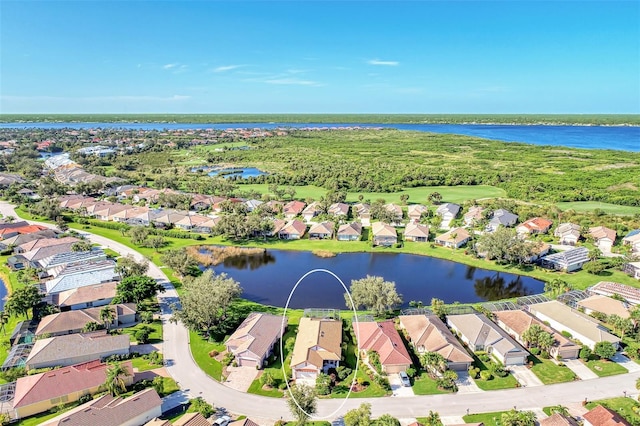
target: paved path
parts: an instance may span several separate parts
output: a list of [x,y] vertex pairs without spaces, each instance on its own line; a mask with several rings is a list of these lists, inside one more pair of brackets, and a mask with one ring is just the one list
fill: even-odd
[[612,359],[615,362],[619,364],[625,368],[630,372],[640,372],[640,364],[639,364],[627,357],[623,355],[618,352],[619,353],[616,353]]
[[415,396],[412,387],[407,386],[403,386],[399,374],[391,374],[388,376],[392,391],[392,397],[408,397]]
[[[363,402],[371,403],[373,417],[387,413],[401,418],[426,416],[430,410],[438,411],[441,416],[462,416],[468,408],[470,413],[480,413],[507,410],[515,406],[519,409],[530,409],[559,404],[579,403],[586,398],[593,400],[621,396],[621,389],[635,389],[635,382],[640,373],[630,373],[600,379],[534,387],[465,394],[450,394],[401,398],[401,404],[397,398],[366,398],[350,399],[343,404],[343,400],[318,400],[318,416],[335,419],[348,410],[356,408]],[[150,263],[149,275],[161,281],[167,290],[159,296],[162,315],[164,341],[162,348],[168,372],[179,384],[185,396],[193,397],[200,396],[217,407],[224,408],[230,412],[265,419],[292,419],[285,400],[269,398],[240,392],[224,386],[206,375],[196,364],[189,349],[189,333],[183,325],[170,322],[171,312],[170,304],[179,302],[177,293],[160,268]],[[123,255],[131,254],[138,259],[143,259],[138,252],[115,241],[82,231],[91,241],[109,248]],[[10,204],[0,201],[0,213],[6,216],[18,217]],[[54,228],[52,224],[42,224]]]
[[574,359],[570,360],[565,360],[565,365],[570,369],[582,380],[598,379],[598,375],[591,370],[583,363],[578,359]]
[[520,384],[525,387],[539,386],[543,386],[543,383],[530,369],[523,365],[517,366],[509,366],[509,368],[512,372],[513,376],[517,379]]
[[458,394],[483,392],[483,390],[479,388],[474,380],[470,378],[467,371],[458,371],[458,379],[456,383],[458,387]]

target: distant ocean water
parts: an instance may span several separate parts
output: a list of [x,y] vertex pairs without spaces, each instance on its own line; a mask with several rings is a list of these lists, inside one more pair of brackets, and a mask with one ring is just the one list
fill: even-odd
[[608,149],[630,151],[640,151],[640,126],[596,126],[544,125],[432,124],[369,124],[353,123],[349,124],[315,123],[234,123],[214,124],[164,123],[0,123],[0,128],[52,128],[56,129],[65,128],[83,129],[96,128],[120,128],[146,130],[185,129],[265,128],[292,127],[296,128],[313,127],[381,127],[405,130],[464,135],[509,142],[519,142],[540,145],[562,146],[589,149]]

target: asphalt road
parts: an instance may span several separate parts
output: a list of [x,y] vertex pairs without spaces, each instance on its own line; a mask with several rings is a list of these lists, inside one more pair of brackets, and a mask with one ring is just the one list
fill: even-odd
[[[559,404],[579,403],[585,399],[592,400],[623,396],[624,391],[630,394],[636,394],[635,383],[640,376],[638,372],[604,378],[543,386],[476,393],[420,396],[396,398],[351,398],[347,400],[318,400],[318,416],[331,420],[339,419],[340,415],[364,402],[371,403],[373,417],[387,413],[400,418],[426,416],[430,410],[436,411],[442,416],[461,416],[467,413],[479,413],[508,410],[514,407],[518,409],[530,409]],[[205,374],[193,360],[189,347],[189,333],[182,324],[170,322],[171,314],[171,304],[178,302],[178,295],[160,267],[150,263],[149,275],[159,280],[164,284],[166,291],[159,296],[162,314],[164,340],[162,350],[169,374],[173,377],[183,390],[193,397],[200,396],[218,408],[225,408],[228,412],[276,420],[281,418],[290,419],[291,415],[284,400],[243,393],[226,387]],[[93,242],[113,250],[123,255],[131,254],[138,259],[144,258],[140,253],[115,241],[97,235],[82,231]],[[0,211],[2,215],[18,218],[11,204],[0,201]],[[56,226],[47,223],[33,222],[53,228]]]

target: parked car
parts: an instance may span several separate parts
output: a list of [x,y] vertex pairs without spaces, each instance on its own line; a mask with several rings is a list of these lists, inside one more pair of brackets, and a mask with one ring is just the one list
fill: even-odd
[[406,372],[400,372],[399,375],[403,386],[408,387],[412,386],[411,385],[410,379]]
[[231,422],[231,418],[229,416],[225,415],[220,417],[214,421],[213,425],[218,426],[225,426],[229,423]]

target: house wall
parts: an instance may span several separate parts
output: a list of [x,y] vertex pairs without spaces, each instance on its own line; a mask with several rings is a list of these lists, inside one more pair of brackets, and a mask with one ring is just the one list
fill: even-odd
[[447,364],[449,369],[457,371],[467,371],[471,364],[471,362],[448,362]]
[[85,308],[104,306],[110,304],[113,299],[114,298],[105,298],[107,299],[103,299],[79,304],[72,305],[68,307],[61,308],[61,311],[87,309]]
[[359,236],[355,235],[338,235],[337,239],[339,240],[337,241],[357,241],[361,238]]
[[136,322],[136,315],[137,314],[133,313],[131,314],[118,316],[117,321],[118,319],[118,324],[121,325],[131,324]]
[[383,365],[382,368],[383,371],[389,374],[397,373],[401,372],[405,372],[410,365],[408,364],[401,364],[397,365]]
[[[508,353],[504,356],[499,356],[503,359],[501,361],[505,366],[512,365],[523,365],[527,363],[527,354],[515,353]],[[498,354],[495,351],[494,354]]]

